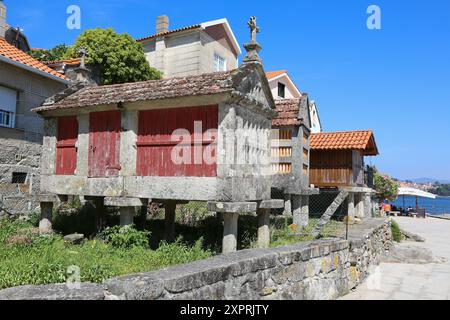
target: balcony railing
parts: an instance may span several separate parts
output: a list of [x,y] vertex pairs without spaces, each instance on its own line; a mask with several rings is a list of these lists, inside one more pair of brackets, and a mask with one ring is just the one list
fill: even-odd
[[15,113],[8,111],[0,110],[0,126],[11,128],[15,127],[14,126]]

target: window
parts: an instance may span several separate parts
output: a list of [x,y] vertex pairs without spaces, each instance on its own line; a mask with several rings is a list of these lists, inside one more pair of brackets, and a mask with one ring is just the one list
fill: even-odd
[[15,184],[25,184],[27,176],[27,173],[15,172],[13,172],[12,177],[12,183]]
[[214,54],[214,70],[217,72],[223,71],[227,71],[226,60],[221,56],[217,54]]
[[17,91],[4,87],[0,86],[0,126],[12,128],[15,126],[15,117],[17,98]]
[[282,98],[286,98],[285,97],[286,86],[282,83],[278,83],[278,97]]

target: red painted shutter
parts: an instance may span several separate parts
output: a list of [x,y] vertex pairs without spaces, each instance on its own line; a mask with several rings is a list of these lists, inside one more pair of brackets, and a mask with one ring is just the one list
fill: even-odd
[[56,175],[74,175],[76,169],[77,161],[77,153],[76,144],[78,136],[78,122],[76,117],[62,117],[58,119],[58,126],[56,156]]
[[[139,113],[139,125],[137,147],[138,147],[137,164],[137,176],[190,177],[213,177],[217,176],[217,162],[208,163],[202,160],[200,164],[194,163],[194,154],[196,150],[200,150],[202,156],[208,146],[213,149],[211,153],[215,158],[216,154],[216,136],[203,136],[207,130],[214,129],[217,135],[218,121],[218,105],[213,106],[197,107],[143,111]],[[179,143],[179,141],[172,141],[172,133],[178,129],[183,129],[188,130],[191,144],[186,145],[190,150],[191,163],[177,164],[172,161],[172,151]],[[194,124],[196,120],[202,123],[202,131],[199,137],[194,137]],[[194,141],[197,145],[197,149],[194,148]]]
[[119,160],[120,142],[121,120],[121,115],[120,111],[109,111],[105,112],[90,113],[90,134],[89,157],[89,177],[111,177],[118,176],[120,169]]

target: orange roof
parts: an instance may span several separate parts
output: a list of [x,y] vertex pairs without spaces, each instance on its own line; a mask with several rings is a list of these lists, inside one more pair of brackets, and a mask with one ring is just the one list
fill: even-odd
[[266,72],[266,75],[269,80],[277,77],[283,74],[287,73],[287,70],[278,70],[280,71],[276,71]]
[[199,24],[195,25],[194,25],[181,28],[168,31],[167,32],[159,33],[146,37],[139,39],[135,40],[138,42],[141,42],[164,36],[180,32],[190,30],[201,28],[201,25]]
[[55,71],[47,66],[43,63],[33,58],[29,55],[13,46],[4,39],[0,37],[0,55],[16,62],[35,69],[38,71],[44,72],[48,74],[64,80],[69,80],[65,76]]
[[74,58],[72,59],[61,60],[51,61],[44,61],[42,62],[46,65],[51,65],[55,64],[64,63],[70,65],[77,65],[81,63],[81,58]]
[[311,134],[311,149],[316,150],[361,150],[365,156],[374,156],[379,155],[373,132],[370,129],[365,131],[334,132],[328,133]]

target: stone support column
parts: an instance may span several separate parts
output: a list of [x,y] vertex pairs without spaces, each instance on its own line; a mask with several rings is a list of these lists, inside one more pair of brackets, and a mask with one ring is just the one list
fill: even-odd
[[271,210],[269,209],[259,209],[258,212],[258,247],[261,248],[268,248],[270,245],[270,214]]
[[176,209],[176,203],[174,202],[169,202],[165,204],[165,238],[166,242],[171,243],[175,241],[175,231]]
[[41,215],[41,219],[39,223],[39,231],[41,234],[45,234],[53,232],[52,231],[52,221],[53,203],[51,202],[41,202],[40,205]]
[[239,213],[224,213],[224,224],[223,247],[223,254],[233,253],[237,251],[237,239],[238,225],[238,221]]
[[291,195],[289,194],[285,194],[284,205],[284,215],[288,216],[292,216],[292,208]]
[[355,194],[353,193],[349,193],[347,200],[348,214],[349,217],[354,218],[356,214],[355,213]]
[[356,217],[361,218],[361,219],[365,217],[364,201],[364,197],[362,193],[359,193],[355,195],[356,215]]
[[301,204],[302,208],[302,227],[307,227],[309,223],[309,196],[302,196]]
[[121,207],[119,208],[120,216],[120,225],[123,227],[133,225],[134,221],[135,209],[135,207]]

